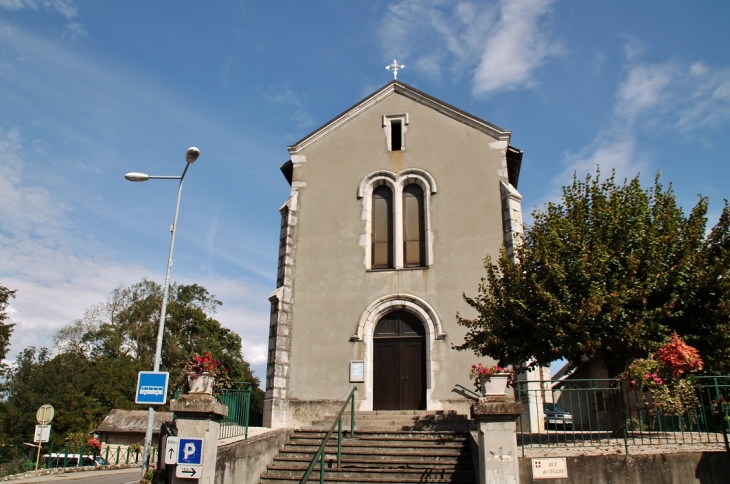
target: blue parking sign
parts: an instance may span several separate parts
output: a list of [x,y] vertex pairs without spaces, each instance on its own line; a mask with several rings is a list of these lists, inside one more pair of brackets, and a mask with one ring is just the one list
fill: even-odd
[[135,402],[139,404],[160,405],[165,404],[167,395],[169,378],[169,372],[140,371],[138,377],[137,388]]
[[178,457],[177,461],[178,465],[195,465],[199,466],[202,465],[203,447],[204,438],[189,438],[179,437]]

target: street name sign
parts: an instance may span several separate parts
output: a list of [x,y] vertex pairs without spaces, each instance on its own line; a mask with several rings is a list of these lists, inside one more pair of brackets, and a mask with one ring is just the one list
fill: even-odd
[[176,468],[176,477],[186,479],[200,479],[202,474],[202,466],[198,466],[178,465]]
[[173,465],[177,464],[178,448],[179,441],[177,436],[168,436],[166,440],[165,455],[165,465]]
[[[35,430],[33,442],[49,442],[51,427],[50,425],[36,425]],[[41,431],[42,433],[42,440],[41,437]]]
[[566,458],[533,458],[532,463],[533,479],[568,479]]
[[169,372],[140,371],[138,377],[135,403],[139,404],[158,405],[162,405],[166,403],[167,394],[169,379]]

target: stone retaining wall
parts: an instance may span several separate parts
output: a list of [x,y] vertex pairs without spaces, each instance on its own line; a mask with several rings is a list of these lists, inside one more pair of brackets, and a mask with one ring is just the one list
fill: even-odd
[[730,452],[696,452],[688,453],[630,455],[614,455],[567,457],[568,478],[534,480],[532,476],[532,458],[519,458],[520,476],[520,484],[538,483],[543,484],[711,484],[725,484],[730,482]]
[[235,442],[219,444],[218,449],[215,480],[216,484],[254,484],[258,483],[261,475],[266,472],[267,467],[278,454],[279,450],[290,437],[293,431],[289,429],[277,429],[251,437],[247,440],[240,440]]

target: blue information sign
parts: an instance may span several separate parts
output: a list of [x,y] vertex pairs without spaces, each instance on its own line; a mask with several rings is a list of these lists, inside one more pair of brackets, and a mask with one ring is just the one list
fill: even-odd
[[169,376],[169,372],[163,372],[141,371],[138,376],[137,388],[136,393],[135,403],[142,404],[157,405],[161,405],[166,403],[167,392],[168,388]]
[[202,465],[203,447],[204,438],[191,438],[179,437],[178,457],[177,461],[178,465]]

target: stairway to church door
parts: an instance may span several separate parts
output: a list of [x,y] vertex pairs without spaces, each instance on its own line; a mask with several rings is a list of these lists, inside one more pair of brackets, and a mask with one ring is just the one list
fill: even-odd
[[425,362],[425,329],[418,317],[403,310],[386,314],[377,324],[373,339],[374,344],[373,379],[373,410],[422,410],[426,408],[425,391],[426,387]]

